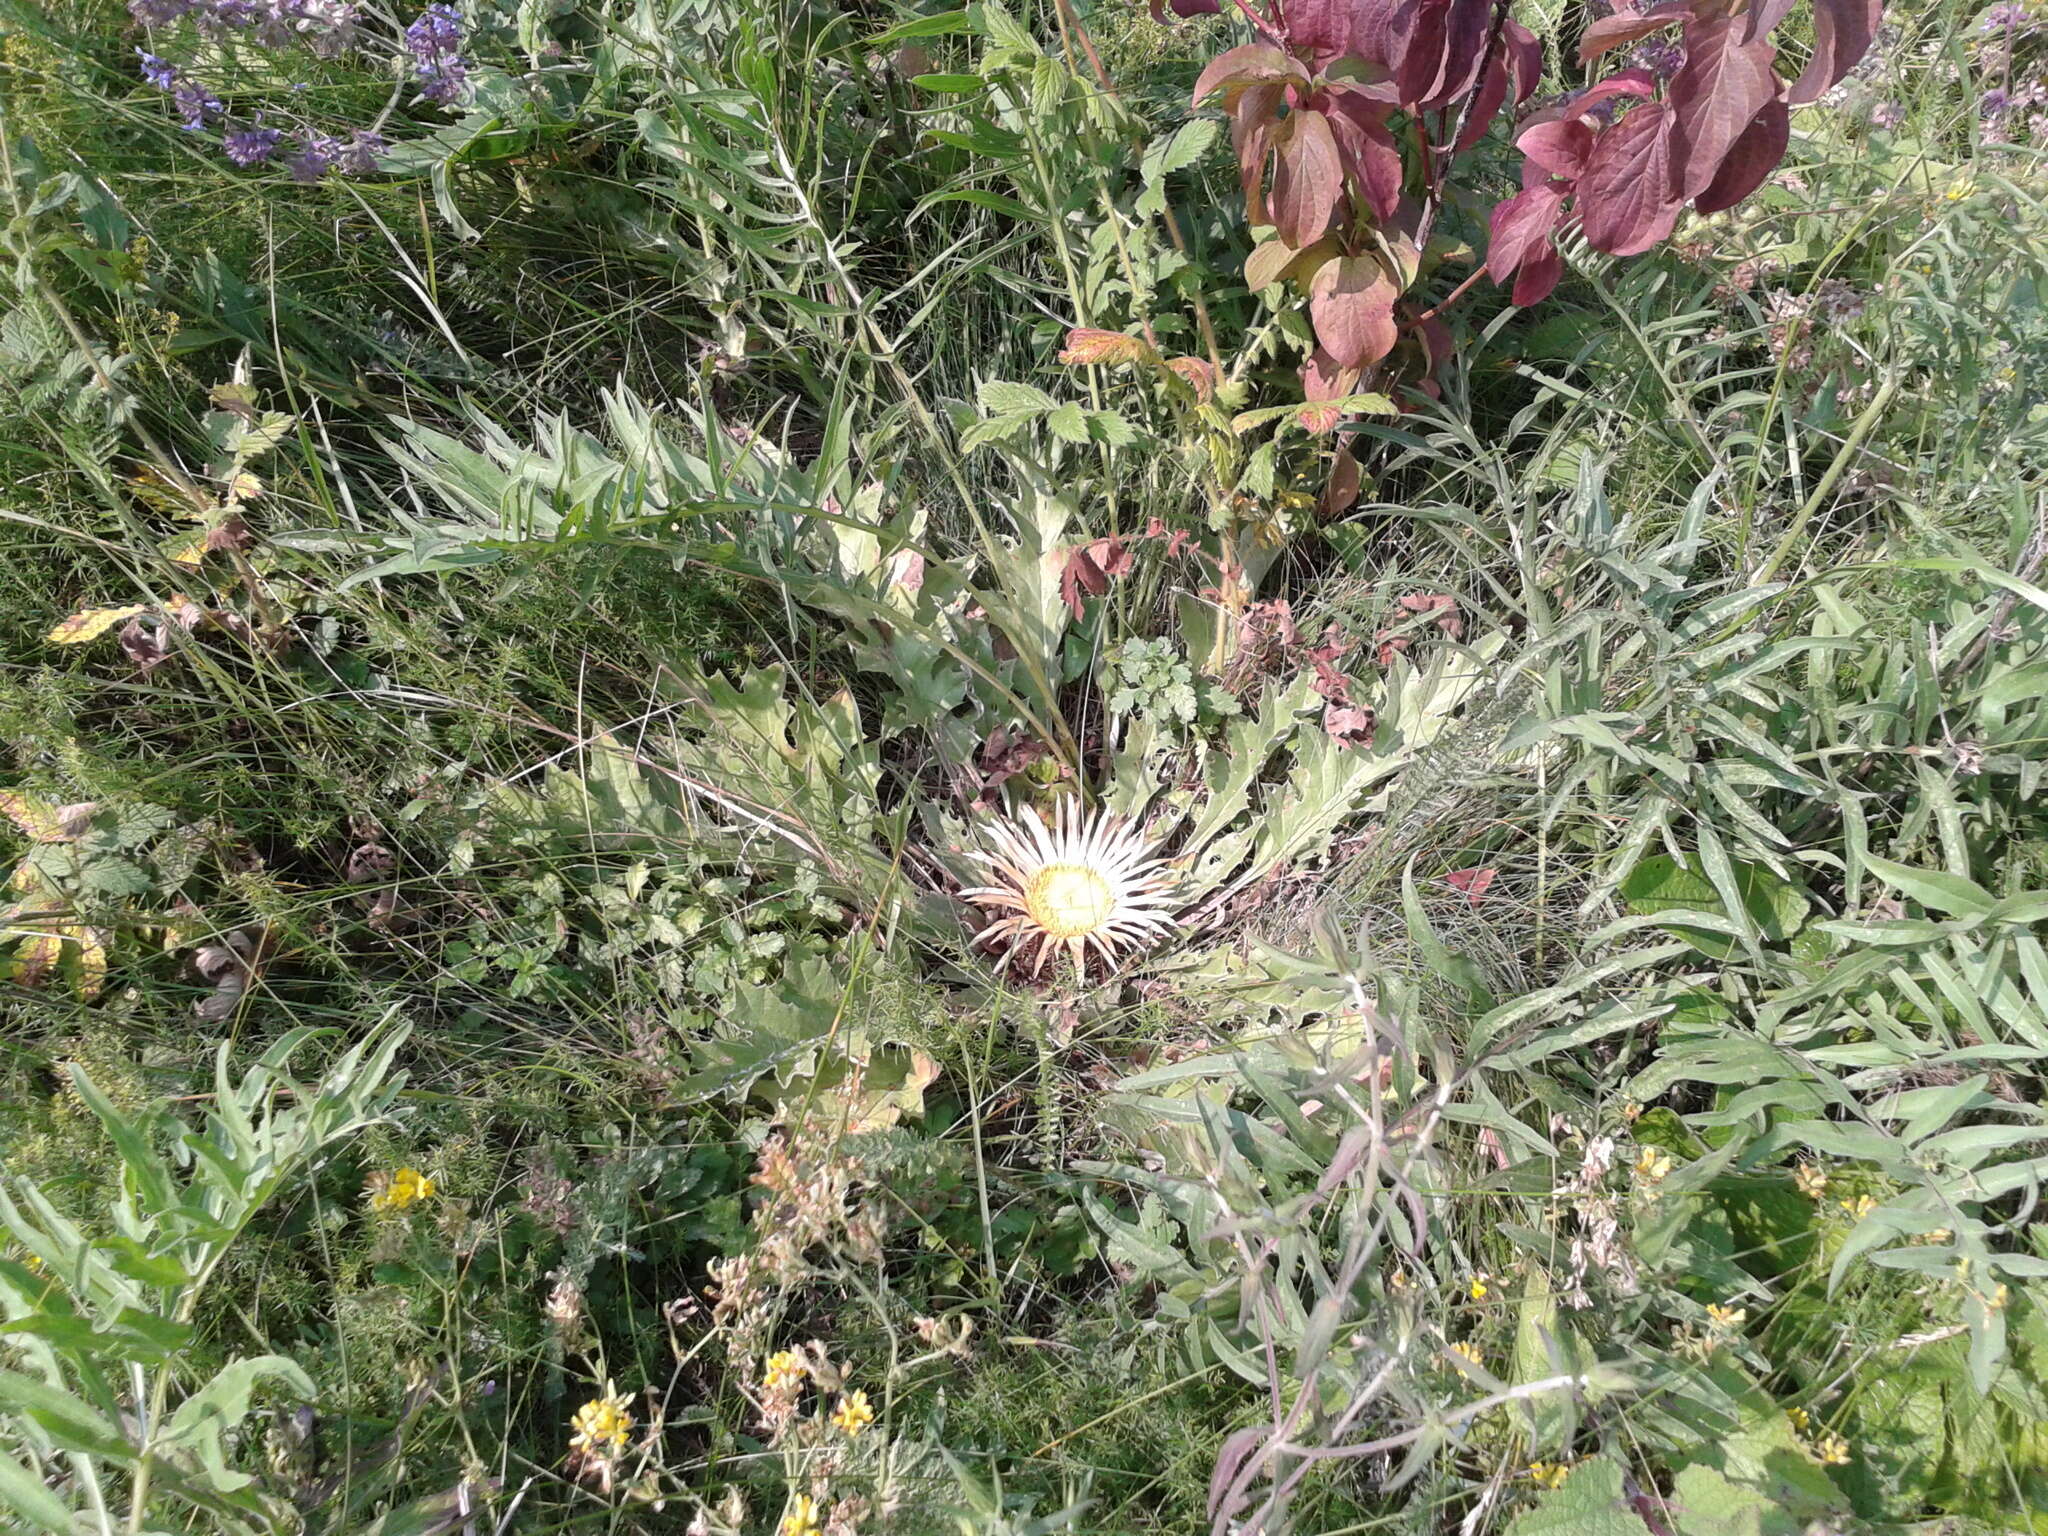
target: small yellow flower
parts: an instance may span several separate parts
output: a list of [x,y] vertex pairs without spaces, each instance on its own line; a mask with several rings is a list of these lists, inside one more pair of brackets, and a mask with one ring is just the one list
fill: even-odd
[[1826,1192],[1829,1182],[1828,1174],[1815,1164],[1800,1164],[1794,1173],[1795,1185],[1800,1193],[1818,1201]]
[[1811,1418],[1807,1410],[1801,1407],[1794,1407],[1785,1410],[1786,1418],[1796,1432],[1803,1434],[1811,1427]]
[[1639,1179],[1652,1184],[1659,1183],[1671,1173],[1675,1165],[1669,1153],[1655,1147],[1644,1147],[1633,1166],[1633,1171]]
[[2009,1299],[2009,1290],[2006,1284],[1998,1283],[1990,1294],[1982,1298],[1987,1309],[1993,1311],[2003,1310]]
[[1484,1301],[1490,1293],[1489,1281],[1490,1276],[1484,1272],[1477,1272],[1469,1279],[1468,1291],[1472,1301]]
[[831,1417],[831,1423],[849,1438],[859,1437],[874,1421],[875,1413],[864,1390],[857,1390],[840,1397]]
[[791,1496],[788,1507],[777,1529],[778,1536],[820,1536],[822,1529],[818,1502],[808,1495],[796,1494]]
[[572,1419],[572,1448],[603,1456],[615,1456],[624,1449],[634,1422],[627,1395],[617,1392],[613,1381],[607,1380],[604,1395],[585,1402]]
[[1462,1358],[1475,1367],[1481,1365],[1481,1354],[1477,1347],[1468,1341],[1460,1341],[1449,1346],[1449,1352]]
[[801,1381],[807,1373],[806,1364],[801,1354],[792,1350],[781,1350],[768,1357],[765,1368],[764,1383],[767,1390],[776,1391]]
[[1943,1227],[1932,1229],[1913,1238],[1914,1243],[1924,1245],[1938,1245],[1948,1243],[1954,1235],[1951,1229]]
[[415,1203],[431,1198],[436,1190],[435,1180],[411,1167],[402,1167],[390,1174],[373,1176],[369,1202],[372,1208],[380,1212],[403,1211]]
[[1853,1221],[1861,1222],[1877,1209],[1879,1202],[1866,1192],[1848,1200],[1838,1202],[1840,1208]]
[[1712,1304],[1708,1304],[1705,1310],[1711,1324],[1718,1330],[1730,1330],[1740,1327],[1747,1319],[1747,1309]]
[[1526,1474],[1537,1487],[1547,1490],[1555,1490],[1562,1486],[1571,1469],[1568,1463],[1537,1461],[1528,1466]]
[[1812,1450],[1817,1459],[1826,1465],[1847,1465],[1851,1459],[1849,1443],[1842,1436],[1830,1433],[1822,1435],[1813,1443]]
[[1397,1266],[1390,1276],[1389,1281],[1390,1288],[1398,1293],[1404,1293],[1411,1288],[1412,1282],[1405,1268]]

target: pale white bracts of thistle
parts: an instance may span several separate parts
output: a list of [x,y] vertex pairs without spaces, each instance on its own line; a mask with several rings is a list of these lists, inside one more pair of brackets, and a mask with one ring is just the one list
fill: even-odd
[[1108,812],[1086,813],[1072,797],[1060,801],[1051,826],[1027,806],[1016,818],[997,818],[986,826],[987,850],[969,854],[991,868],[996,883],[964,890],[961,895],[995,915],[979,938],[1002,948],[998,969],[1029,958],[1034,979],[1057,950],[1064,947],[1080,971],[1089,947],[1112,969],[1121,957],[1175,930],[1173,883],[1164,861],[1155,856],[1141,829]]

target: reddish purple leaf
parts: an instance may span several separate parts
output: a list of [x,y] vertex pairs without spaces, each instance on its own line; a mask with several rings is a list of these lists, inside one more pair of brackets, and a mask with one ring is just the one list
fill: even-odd
[[1532,307],[1549,296],[1561,278],[1563,267],[1562,255],[1553,244],[1547,244],[1544,249],[1525,260],[1518,273],[1510,296],[1512,304],[1524,308]]
[[1665,239],[1674,227],[1681,203],[1673,196],[1670,155],[1671,111],[1665,104],[1641,103],[1599,135],[1576,190],[1576,205],[1587,240],[1595,248],[1614,255],[1636,255]]
[[1487,272],[1497,284],[1504,284],[1526,261],[1549,247],[1551,236],[1558,223],[1568,189],[1540,184],[1500,203],[1493,209],[1490,221],[1491,236],[1486,264]]
[[1231,49],[1213,59],[1199,76],[1190,101],[1191,108],[1198,108],[1218,89],[1263,81],[1296,79],[1305,83],[1309,77],[1301,63],[1271,45],[1251,44]]
[[1842,80],[1867,52],[1882,20],[1882,0],[1814,0],[1813,17],[1815,40],[1810,62],[1792,87],[1788,99],[1790,105],[1797,106],[1812,102]]
[[[1168,6],[1177,17],[1186,18],[1203,14],[1215,14],[1221,10],[1219,0],[1167,0]],[[1163,25],[1168,25],[1160,0],[1151,0],[1149,9],[1153,20]]]
[[1782,98],[1770,101],[1732,145],[1713,181],[1697,196],[1694,206],[1701,214],[1709,214],[1734,206],[1759,187],[1781,160],[1789,142],[1789,109]]
[[1329,122],[1338,146],[1340,161],[1358,186],[1362,199],[1378,219],[1391,218],[1399,201],[1404,167],[1395,141],[1386,126],[1387,108],[1356,91],[1329,91]]
[[1463,131],[1454,145],[1454,153],[1463,153],[1481,140],[1506,99],[1508,87],[1508,65],[1504,57],[1496,56],[1488,66],[1475,96]]
[[1745,41],[1753,41],[1769,32],[1782,22],[1795,6],[1797,0],[1751,0],[1746,13]]
[[1524,130],[1516,140],[1516,146],[1534,163],[1550,174],[1575,181],[1583,172],[1595,138],[1592,126],[1579,118],[1543,122]]
[[1357,56],[1375,60],[1374,46],[1383,39],[1388,15],[1394,6],[1387,0],[1294,0],[1285,7],[1285,34],[1291,49],[1305,50],[1318,67],[1342,56]]
[[1671,80],[1667,97],[1674,118],[1669,142],[1675,189],[1681,197],[1691,197],[1711,183],[1734,141],[1782,87],[1772,68],[1776,48],[1766,41],[1743,43],[1741,18],[1728,16],[1693,22],[1685,30],[1686,63]]
[[1510,16],[1503,29],[1503,46],[1506,50],[1517,104],[1524,103],[1540,84],[1543,66],[1543,48],[1536,35]]
[[1534,112],[1524,121],[1523,128],[1544,122],[1590,116],[1597,107],[1610,100],[1627,96],[1649,98],[1655,95],[1656,81],[1646,69],[1634,68],[1621,71],[1600,81],[1583,91],[1555,105]]
[[1376,258],[1363,256],[1334,258],[1318,270],[1310,285],[1310,316],[1317,339],[1336,362],[1344,368],[1361,368],[1377,362],[1391,351],[1399,335],[1391,309],[1399,293]]
[[1277,121],[1277,111],[1283,100],[1286,87],[1271,82],[1250,87],[1239,97],[1229,122],[1233,146],[1239,162],[1241,181],[1250,221],[1255,224],[1271,223],[1264,201],[1265,170]]
[[1690,20],[1694,13],[1690,0],[1668,0],[1643,12],[1611,15],[1592,22],[1582,35],[1579,46],[1579,60],[1588,63],[1613,48],[1637,41],[1679,21]]
[[1269,210],[1279,236],[1290,245],[1303,249],[1321,238],[1330,227],[1342,189],[1343,171],[1329,121],[1321,111],[1297,111],[1284,120],[1275,136],[1277,154]]

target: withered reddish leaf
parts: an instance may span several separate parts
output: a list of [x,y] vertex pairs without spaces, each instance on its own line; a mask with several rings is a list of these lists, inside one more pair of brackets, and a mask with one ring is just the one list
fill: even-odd
[[1112,366],[1139,361],[1150,353],[1151,349],[1142,338],[1107,330],[1091,328],[1073,328],[1068,332],[1066,348],[1058,354],[1058,362],[1069,365],[1103,364]]
[[1713,181],[1696,197],[1695,208],[1704,215],[1734,206],[1760,186],[1782,159],[1789,141],[1789,110],[1783,98],[1771,100],[1732,145]]
[[1476,906],[1484,897],[1497,878],[1498,870],[1488,867],[1476,867],[1449,872],[1444,878],[1454,888],[1465,894],[1470,904]]
[[[1318,514],[1326,521],[1349,512],[1356,503],[1362,486],[1362,471],[1357,459],[1348,447],[1339,447],[1334,456],[1330,472],[1318,501]],[[1293,630],[1291,619],[1283,614],[1283,622],[1287,630]]]
[[1198,78],[1190,100],[1190,107],[1200,107],[1212,93],[1228,86],[1239,86],[1264,81],[1309,79],[1301,63],[1279,49],[1266,44],[1250,44],[1231,49],[1213,59]]
[[1528,159],[1552,175],[1575,181],[1583,172],[1594,142],[1592,126],[1577,117],[1540,123],[1525,130],[1516,140],[1516,145]]
[[1806,67],[1792,87],[1788,99],[1791,106],[1811,103],[1842,80],[1867,52],[1882,20],[1882,0],[1813,0],[1814,49]]
[[1580,40],[1579,57],[1581,62],[1590,62],[1611,49],[1639,40],[1682,20],[1690,20],[1694,13],[1690,0],[1668,0],[1643,12],[1611,15],[1595,21],[1587,27]]
[[1752,41],[1774,29],[1794,8],[1797,0],[1752,0],[1745,15],[1745,40]]
[[1675,189],[1681,198],[1692,196],[1710,184],[1733,143],[1769,101],[1779,93],[1780,83],[1772,68],[1776,49],[1767,41],[1743,43],[1741,18],[1724,16],[1692,22],[1685,30],[1686,62],[1670,82],[1667,98],[1672,114],[1670,153]]
[[1529,188],[1495,206],[1490,219],[1490,241],[1486,264],[1488,275],[1498,284],[1505,284],[1528,260],[1549,249],[1552,235],[1558,223],[1567,190],[1550,184]]
[[1195,391],[1199,400],[1206,404],[1214,398],[1217,380],[1216,370],[1209,361],[1193,356],[1179,356],[1165,360],[1165,366],[1188,383]]
[[1346,747],[1370,745],[1375,729],[1375,714],[1371,708],[1341,705],[1333,701],[1326,704],[1321,723],[1327,734]]
[[1576,206],[1586,238],[1593,247],[1614,255],[1634,255],[1651,248],[1669,235],[1682,204],[1673,196],[1669,144],[1672,113],[1663,103],[1641,103],[1599,135],[1576,190]]
[[1408,593],[1398,598],[1398,606],[1412,614],[1432,614],[1437,627],[1452,640],[1461,638],[1464,630],[1463,621],[1455,596],[1445,593]]
[[1317,339],[1338,363],[1347,368],[1361,368],[1377,362],[1391,351],[1399,335],[1391,310],[1399,292],[1378,261],[1370,256],[1340,257],[1323,265],[1311,285],[1310,316]]
[[1523,308],[1532,307],[1548,297],[1560,281],[1563,270],[1562,256],[1553,243],[1525,259],[1517,274],[1510,297],[1513,304]]
[[[1220,0],[1166,0],[1175,16],[1183,18],[1206,14],[1215,14],[1221,10]],[[1163,25],[1168,24],[1160,0],[1150,0],[1150,13],[1154,21]]]
[[1275,229],[1286,243],[1301,249],[1313,244],[1330,228],[1342,188],[1342,171],[1335,140],[1325,114],[1305,109],[1294,113],[1280,126],[1285,138],[1276,142],[1277,158],[1269,207]]
[[1076,622],[1083,616],[1083,594],[1100,597],[1108,591],[1111,579],[1127,572],[1133,565],[1132,557],[1120,538],[1107,537],[1070,550],[1061,577],[1061,596]]
[[1358,186],[1363,201],[1378,219],[1391,218],[1400,198],[1403,169],[1402,157],[1386,124],[1389,108],[1357,92],[1333,91],[1329,93],[1329,122],[1338,146],[1340,161]]

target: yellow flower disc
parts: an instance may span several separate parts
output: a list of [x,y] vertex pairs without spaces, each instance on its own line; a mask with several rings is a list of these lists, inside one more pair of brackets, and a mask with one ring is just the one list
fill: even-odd
[[1036,924],[1054,940],[1067,940],[1088,935],[1101,929],[1115,910],[1116,896],[1108,881],[1093,869],[1077,864],[1051,864],[1033,875],[1024,893],[1027,911]]

